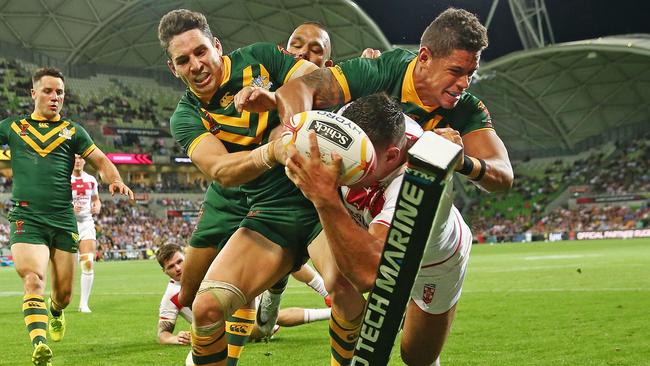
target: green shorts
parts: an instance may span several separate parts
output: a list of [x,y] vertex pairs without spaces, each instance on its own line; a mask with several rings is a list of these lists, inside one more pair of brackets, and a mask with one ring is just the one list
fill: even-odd
[[256,200],[256,196],[241,192],[225,191],[218,192],[211,187],[206,194],[200,217],[190,241],[190,247],[216,247],[221,250],[232,234],[239,228],[246,228],[259,233],[276,244],[284,248],[288,248],[296,255],[297,265],[301,265],[307,258],[307,245],[322,231],[318,215],[312,204],[300,192],[270,199],[264,199]]
[[72,253],[78,252],[79,237],[78,233],[60,228],[51,226],[34,221],[22,219],[17,219],[10,222],[10,245],[17,243],[42,244],[52,248]]

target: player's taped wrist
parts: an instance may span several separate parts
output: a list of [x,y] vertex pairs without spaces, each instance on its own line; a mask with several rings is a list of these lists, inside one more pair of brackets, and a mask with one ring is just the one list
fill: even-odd
[[476,159],[479,161],[481,167],[480,168],[479,174],[475,177],[470,179],[477,182],[481,180],[484,176],[486,172],[486,164],[484,160],[479,158]]
[[252,156],[253,162],[256,167],[260,169],[264,169],[269,170],[274,166],[276,162],[271,156],[272,149],[274,146],[275,140],[261,146],[257,148],[252,151]]
[[474,163],[473,161],[468,155],[464,154],[463,164],[461,169],[457,171],[461,174],[468,176],[471,174],[474,168]]

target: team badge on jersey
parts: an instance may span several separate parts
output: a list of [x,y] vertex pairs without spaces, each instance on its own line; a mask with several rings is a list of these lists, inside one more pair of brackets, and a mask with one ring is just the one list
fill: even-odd
[[423,292],[422,297],[423,302],[428,305],[432,302],[434,294],[435,294],[436,286],[435,284],[425,284],[423,288]]
[[266,89],[266,90],[270,90],[273,84],[271,81],[270,82],[267,76],[265,76],[259,75],[252,80],[252,85],[258,87]]
[[27,131],[29,127],[29,124],[27,123],[21,123],[20,128],[20,136],[25,136],[27,135]]
[[66,128],[63,128],[59,134],[58,136],[64,138],[68,140],[71,140],[72,138],[73,132],[70,130]]
[[15,234],[21,234],[25,232],[24,227],[23,229],[24,224],[24,221],[22,220],[17,220],[15,223]]

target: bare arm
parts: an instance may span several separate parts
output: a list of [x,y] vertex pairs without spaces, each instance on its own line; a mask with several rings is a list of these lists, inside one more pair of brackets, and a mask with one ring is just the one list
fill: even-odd
[[204,173],[224,187],[235,186],[246,183],[256,178],[271,168],[276,162],[274,156],[273,147],[275,140],[254,150],[229,153],[221,141],[212,135],[206,135],[197,145],[192,151],[190,157],[193,163]]
[[282,121],[286,121],[292,116],[298,113],[309,110],[327,108],[344,102],[344,96],[343,91],[330,70],[326,68],[316,70],[302,77],[290,81],[277,90],[275,95],[279,116]]
[[96,215],[100,213],[101,209],[101,201],[99,197],[100,196],[94,195],[91,198],[91,214]]
[[86,158],[100,174],[103,182],[109,185],[109,192],[113,195],[117,193],[124,195],[133,200],[134,198],[133,192],[123,182],[119,173],[119,172],[115,166],[99,148],[95,148]]
[[475,184],[490,192],[494,192],[507,191],[512,187],[514,176],[512,167],[505,146],[494,130],[487,129],[468,133],[462,138],[464,147],[464,153],[471,158],[473,158],[474,168],[472,172],[468,176],[470,179],[479,176],[481,165],[477,158],[484,159],[486,167],[484,176]]
[[159,320],[158,327],[158,341],[160,344],[183,345],[190,344],[190,337],[189,332],[185,331],[179,331],[178,335],[174,335],[173,332],[175,327],[175,323],[167,320]]

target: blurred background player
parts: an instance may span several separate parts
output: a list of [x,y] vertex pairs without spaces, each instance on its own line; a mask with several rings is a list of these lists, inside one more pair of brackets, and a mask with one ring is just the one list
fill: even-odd
[[[12,191],[13,206],[9,213],[11,250],[16,270],[23,282],[24,288],[23,315],[34,350],[32,354],[32,362],[38,366],[50,365],[53,354],[47,343],[46,329],[53,341],[61,341],[65,333],[66,323],[63,311],[70,302],[79,236],[73,208],[70,178],[73,169],[75,154],[89,160],[109,186],[109,192],[123,194],[133,199],[133,193],[123,182],[117,169],[95,144],[82,126],[61,116],[65,94],[64,75],[56,68],[43,68],[33,71],[31,95],[34,102],[34,110],[31,115],[10,117],[0,122],[0,144],[8,144],[11,150],[11,165],[14,176]],[[50,262],[51,294],[46,307],[44,298],[46,273]],[[51,316],[48,322],[48,309]]]
[[[317,208],[330,247],[342,272],[361,292],[370,291],[374,283],[382,251],[396,206],[403,175],[407,148],[407,136],[413,141],[423,132],[419,125],[406,116],[409,123],[405,127],[405,117],[396,101],[382,93],[363,97],[350,104],[341,115],[355,122],[366,132],[376,149],[377,165],[373,173],[353,187],[337,187],[338,165],[327,166],[321,163],[315,135],[311,136],[312,147],[311,154],[317,159],[306,159],[295,153],[287,165],[290,177]],[[450,195],[443,199],[423,256],[422,263],[413,287],[405,318],[401,343],[402,359],[407,365],[439,365],[439,356],[452,324],[457,301],[460,297],[472,242],[472,233],[453,204]]]
[[95,223],[93,219],[93,215],[98,215],[101,209],[101,201],[99,197],[97,180],[91,175],[84,171],[85,160],[79,155],[75,155],[75,162],[71,178],[73,206],[79,232],[79,262],[81,269],[80,288],[81,288],[79,305],[78,310],[83,313],[91,313],[88,303],[94,280],[94,262],[96,250],[96,236]]
[[[187,345],[191,343],[189,331],[179,331],[175,336],[173,333],[178,315],[191,324],[192,320],[191,308],[182,306],[178,300],[180,289],[180,279],[183,272],[185,257],[181,247],[175,244],[164,244],[156,254],[156,258],[161,266],[162,270],[170,279],[160,304],[158,328],[158,343],[163,344],[178,344]],[[292,307],[280,310],[277,324],[273,333],[277,332],[279,326],[290,327],[304,324],[316,321],[328,319],[331,312],[330,308],[312,309]],[[257,340],[263,337],[258,329],[254,328],[250,340]],[[234,326],[238,323],[229,323]]]

